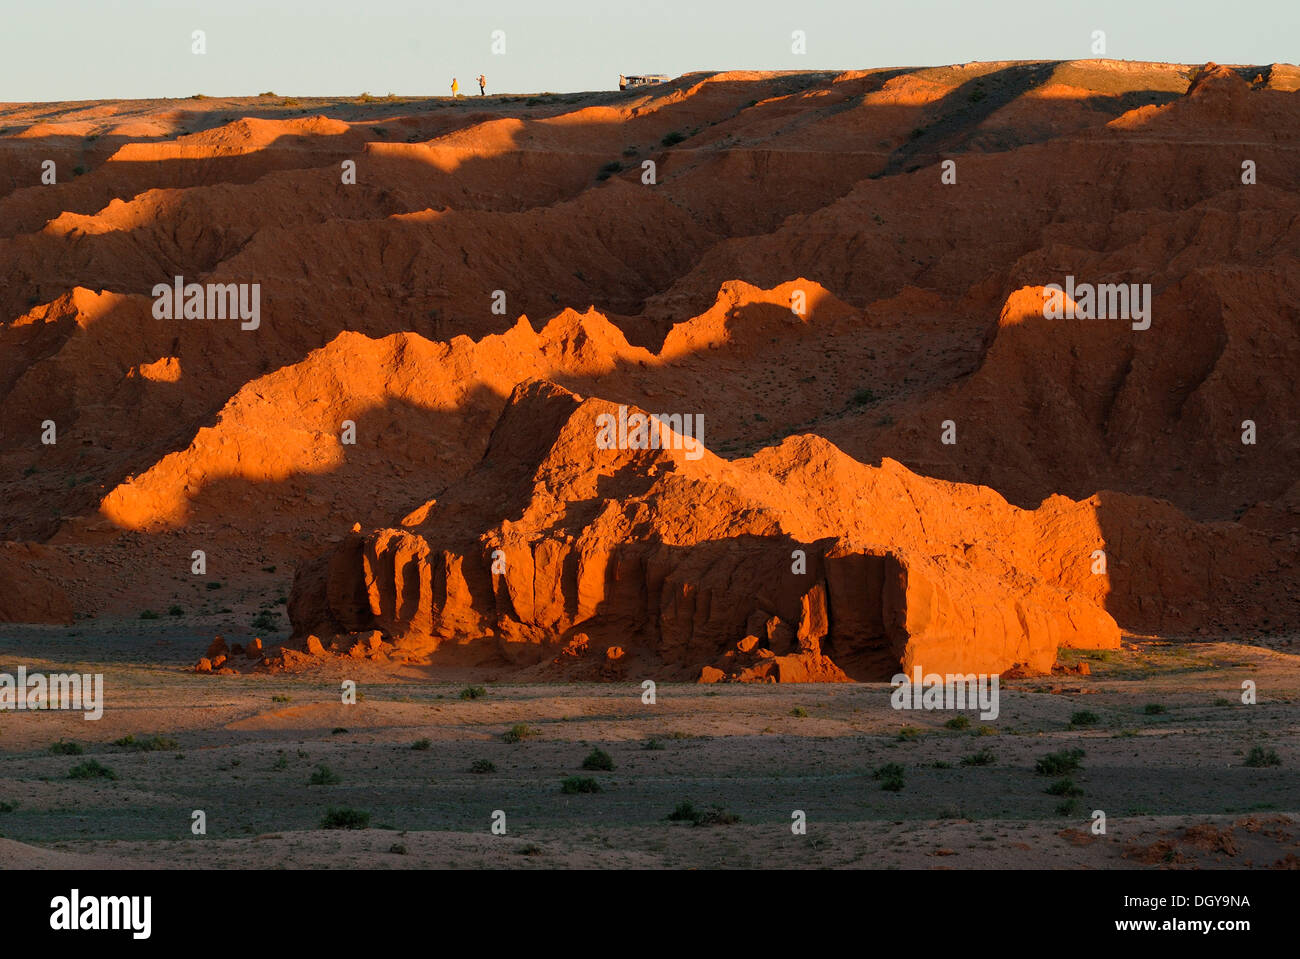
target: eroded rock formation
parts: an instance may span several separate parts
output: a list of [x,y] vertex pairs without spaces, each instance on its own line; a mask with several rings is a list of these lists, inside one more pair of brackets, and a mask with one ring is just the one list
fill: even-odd
[[[295,632],[333,642],[339,634],[378,629],[408,656],[437,655],[447,647],[475,646],[516,665],[577,660],[615,645],[677,677],[716,676],[793,681],[875,678],[918,665],[929,671],[1049,670],[1059,647],[1117,647],[1119,629],[1100,603],[1063,582],[1062,567],[1089,563],[1092,542],[1069,538],[1061,553],[1035,555],[1039,517],[1008,505],[992,491],[928,480],[887,459],[878,468],[859,464],[819,437],[797,436],[748,460],[729,462],[706,452],[691,458],[689,449],[599,449],[596,439],[601,414],[616,415],[616,405],[536,380],[515,390],[479,466],[400,527],[351,533],[335,550],[302,567],[290,601]],[[1073,504],[1068,517],[1058,504],[1051,519],[1088,526],[1090,508]]]

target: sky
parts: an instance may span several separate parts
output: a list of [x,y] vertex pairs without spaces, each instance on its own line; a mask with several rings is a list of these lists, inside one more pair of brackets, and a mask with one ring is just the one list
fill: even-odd
[[[1093,57],[1094,30],[1105,32],[1105,56],[1116,59],[1259,64],[1296,61],[1300,47],[1300,0],[1261,0],[1237,4],[1214,0],[891,0],[485,0],[0,0],[0,101],[12,102],[209,95],[250,96],[269,91],[290,96],[443,95],[455,75],[463,92],[477,92],[474,77],[486,73],[489,93],[531,93],[615,89],[619,73],[680,73],[731,69],[831,70],[951,64],[975,60],[1082,59]],[[804,31],[806,53],[792,53],[793,31]],[[493,31],[504,31],[504,52],[492,52]],[[193,52],[195,30],[204,30],[205,53]]]

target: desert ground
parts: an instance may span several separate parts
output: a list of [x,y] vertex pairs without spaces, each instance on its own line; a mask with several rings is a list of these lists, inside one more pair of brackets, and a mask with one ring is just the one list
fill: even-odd
[[[679,868],[812,867],[890,869],[1035,868],[1297,868],[1300,864],[1300,751],[1296,745],[1300,677],[1290,642],[1128,639],[1121,650],[1065,655],[1063,666],[1086,661],[1092,671],[1007,681],[998,718],[948,729],[953,713],[890,709],[888,684],[662,684],[653,705],[643,703],[640,682],[519,685],[481,671],[431,680],[418,668],[324,665],[303,673],[198,677],[188,666],[204,644],[181,629],[122,623],[115,631],[24,628],[5,632],[0,663],[106,673],[114,706],[97,723],[58,711],[0,713],[0,742],[7,772],[0,788],[0,863],[6,868]],[[1037,759],[1067,749],[1083,749],[1074,802],[1044,791],[1061,777],[1035,773]],[[705,812],[718,805],[739,821],[699,826],[666,818],[684,801]],[[330,807],[369,812],[369,829],[319,828]],[[73,780],[68,771],[91,758],[112,770],[116,779]],[[886,791],[872,772],[891,762],[904,767],[902,789]],[[594,778],[601,792],[564,795],[560,782],[571,776]],[[614,759],[611,771],[584,771],[583,759],[597,747]],[[1255,746],[1277,752],[1280,767],[1246,766]],[[358,683],[358,702],[342,706],[339,685],[347,678]],[[1259,703],[1240,703],[1242,679],[1257,683]],[[536,734],[511,744],[502,735],[521,722]],[[113,745],[129,735],[141,743],[162,736],[161,749]],[[205,811],[207,835],[191,834],[191,814]],[[60,740],[85,748],[78,756],[50,752]],[[806,835],[791,832],[794,810],[806,813]],[[1091,832],[1095,809],[1106,812],[1106,834]],[[323,764],[338,783],[308,784]],[[496,809],[507,816],[504,836],[490,831]],[[1085,711],[1096,715],[1094,725],[1071,725]],[[484,694],[464,700],[461,692],[478,684]]]

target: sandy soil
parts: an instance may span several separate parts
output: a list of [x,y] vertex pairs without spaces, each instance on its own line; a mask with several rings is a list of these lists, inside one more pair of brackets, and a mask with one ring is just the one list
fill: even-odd
[[[334,663],[295,675],[198,676],[186,671],[203,642],[170,626],[121,626],[76,634],[52,629],[8,627],[0,641],[0,670],[104,672],[107,707],[98,723],[62,711],[0,712],[0,743],[7,773],[0,790],[0,864],[5,868],[345,868],[618,867],[651,868],[1295,868],[1300,862],[1300,752],[1295,739],[1300,684],[1292,651],[1241,642],[1174,643],[1132,637],[1122,651],[1082,653],[1093,672],[1006,682],[998,719],[949,729],[952,712],[900,712],[889,707],[889,685],[658,685],[655,705],[642,704],[640,676],[623,684],[550,686],[497,684],[487,673],[430,676],[417,669]],[[1080,769],[1069,775],[1081,793],[1068,811],[1034,767],[1040,757],[1069,747],[1085,750]],[[701,810],[720,805],[740,822],[699,827],[665,818],[687,800]],[[329,807],[369,812],[370,829],[348,831],[318,828]],[[73,780],[68,771],[91,758],[112,769],[115,780]],[[891,793],[871,773],[889,762],[904,767],[904,787]],[[569,775],[596,779],[600,793],[566,795],[559,785]],[[613,771],[583,771],[583,759],[597,746],[614,758]],[[1281,766],[1252,768],[1244,760],[1254,745],[1277,753]],[[153,752],[113,744],[127,736],[173,740]],[[502,734],[520,722],[537,734],[508,744]],[[1239,703],[1244,679],[1257,683],[1258,705]],[[342,680],[358,682],[358,703],[341,704]],[[339,783],[308,785],[320,765],[329,766]],[[58,739],[82,745],[83,756],[51,753]],[[191,813],[206,812],[207,836],[190,834]],[[1106,812],[1106,835],[1089,832],[1094,809]],[[790,829],[795,809],[807,814],[806,835]],[[495,809],[506,815],[506,835],[490,832]],[[1071,727],[1081,710],[1096,714],[1096,724]],[[460,698],[470,683],[485,685],[481,698]],[[478,760],[494,764],[490,774],[470,771]],[[968,763],[987,748],[987,765]]]

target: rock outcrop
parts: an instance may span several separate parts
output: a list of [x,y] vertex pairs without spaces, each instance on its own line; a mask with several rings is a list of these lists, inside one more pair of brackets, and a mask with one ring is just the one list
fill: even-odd
[[[992,491],[924,479],[887,459],[878,468],[857,463],[817,436],[794,437],[749,459],[729,463],[665,430],[661,449],[600,449],[600,416],[619,417],[618,406],[536,380],[514,391],[480,465],[405,525],[349,534],[337,548],[301,568],[290,599],[290,615],[298,636],[333,636],[378,628],[405,654],[437,657],[447,648],[478,647],[514,665],[595,663],[611,645],[677,679],[713,675],[746,680],[806,681],[885,677],[898,670],[999,672],[1017,666],[1044,673],[1055,662],[1058,647],[1107,648],[1118,646],[1119,629],[1096,598],[1062,586],[1059,570],[1071,564],[1088,564],[1095,542],[1071,540],[1049,556],[1035,555],[1040,516],[1010,506]],[[1066,520],[1088,528],[1090,508],[1076,505]],[[1050,520],[1063,522],[1058,504]],[[624,411],[630,424],[640,410]]]

